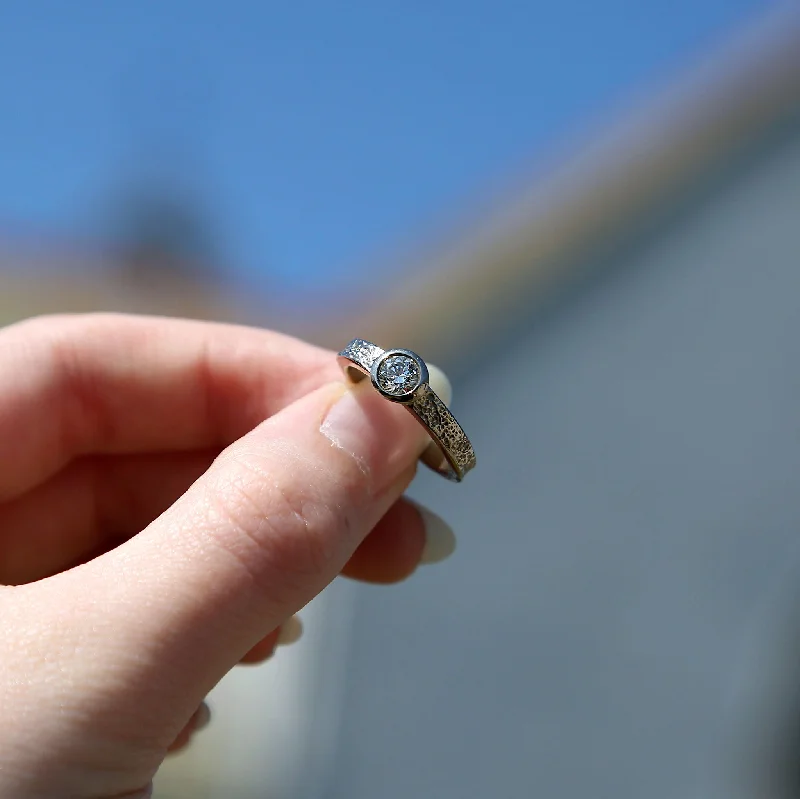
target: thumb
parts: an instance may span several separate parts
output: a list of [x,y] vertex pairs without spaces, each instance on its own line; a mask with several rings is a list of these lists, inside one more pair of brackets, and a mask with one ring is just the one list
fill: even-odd
[[38,586],[55,592],[53,600],[69,620],[69,656],[79,651],[81,669],[93,672],[80,677],[90,691],[99,685],[108,703],[133,708],[145,727],[162,731],[168,740],[192,714],[208,691],[261,639],[309,601],[338,574],[361,541],[406,488],[429,437],[407,410],[382,398],[366,381],[351,389],[341,384],[329,384],[293,403],[225,450],[183,497],[141,533],[108,554]]

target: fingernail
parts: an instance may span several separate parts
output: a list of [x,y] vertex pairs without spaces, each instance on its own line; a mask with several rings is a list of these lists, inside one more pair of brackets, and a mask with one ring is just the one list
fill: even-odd
[[451,527],[439,516],[424,506],[412,500],[408,500],[418,511],[422,517],[425,533],[425,542],[419,564],[432,564],[440,562],[452,555],[456,548],[456,537]]
[[204,701],[195,713],[194,716],[194,730],[199,731],[207,727],[211,719],[210,709]]
[[438,367],[429,363],[427,365],[429,373],[429,384],[444,404],[449,407],[452,400],[452,386],[450,381],[446,374]]
[[277,641],[277,646],[288,645],[296,642],[302,637],[303,631],[303,626],[301,621],[297,615],[292,615],[282,626]]

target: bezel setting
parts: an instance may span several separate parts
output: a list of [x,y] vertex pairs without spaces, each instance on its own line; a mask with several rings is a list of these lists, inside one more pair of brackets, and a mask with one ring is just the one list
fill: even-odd
[[[403,349],[391,349],[382,354],[372,365],[370,372],[371,381],[376,390],[388,400],[405,404],[411,403],[420,386],[429,382],[429,376],[427,366],[421,357],[412,351]],[[387,364],[394,364],[396,358],[407,365],[409,361],[413,364],[412,373],[416,370],[413,380],[403,385],[401,390],[393,389],[389,387],[386,375]]]

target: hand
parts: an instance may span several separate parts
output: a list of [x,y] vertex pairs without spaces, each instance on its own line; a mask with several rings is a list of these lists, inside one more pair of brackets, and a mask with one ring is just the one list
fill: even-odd
[[382,399],[368,384],[347,389],[332,353],[271,332],[196,322],[103,315],[41,318],[0,330],[0,797],[146,797],[152,778],[171,746],[186,740],[203,715],[203,697],[236,663],[261,661],[273,652],[280,627],[340,573],[377,583],[404,579],[423,561],[452,548],[451,534],[438,518],[401,499],[428,438],[408,412]]

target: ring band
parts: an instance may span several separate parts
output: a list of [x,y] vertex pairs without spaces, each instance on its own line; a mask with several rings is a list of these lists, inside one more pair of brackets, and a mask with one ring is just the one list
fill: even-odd
[[403,404],[427,430],[433,441],[422,456],[424,463],[448,479],[458,482],[475,466],[476,458],[472,444],[461,426],[447,407],[428,384],[428,369],[422,358],[410,350],[395,349],[385,350],[365,340],[355,338],[338,355],[339,362],[346,376],[355,384],[369,376],[375,389],[388,400]]

